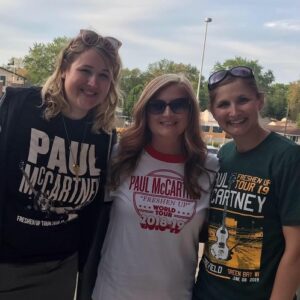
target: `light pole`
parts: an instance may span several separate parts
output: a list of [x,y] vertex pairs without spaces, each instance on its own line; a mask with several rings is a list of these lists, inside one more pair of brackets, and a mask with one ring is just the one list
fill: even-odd
[[205,17],[205,31],[203,47],[201,63],[199,75],[198,81],[197,94],[197,98],[199,102],[199,96],[201,81],[202,73],[204,58],[206,44],[206,40],[207,34],[208,23],[212,22],[212,18],[207,17],[206,19]]
[[285,125],[284,132],[284,136],[286,136],[287,127],[288,123],[289,109],[290,111],[289,101],[287,101],[287,107],[286,116]]
[[14,83],[16,66],[15,65],[15,60],[14,56],[9,64],[8,62],[8,65],[13,66],[13,72],[12,79],[12,83]]

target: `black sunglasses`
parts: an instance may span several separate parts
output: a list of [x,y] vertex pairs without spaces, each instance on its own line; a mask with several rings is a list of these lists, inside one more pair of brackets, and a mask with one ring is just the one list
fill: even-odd
[[254,75],[252,69],[248,67],[244,66],[238,66],[232,68],[228,70],[221,70],[217,71],[211,75],[210,76],[208,80],[208,90],[212,90],[230,74],[230,75],[234,77],[247,78],[254,78]]
[[176,98],[178,99],[174,99],[169,102],[168,103],[162,100],[158,99],[153,99],[148,102],[146,108],[147,112],[151,114],[157,115],[162,114],[165,110],[167,106],[169,106],[172,112],[176,114],[180,114],[184,113],[189,110],[190,106],[190,102],[189,102],[188,98]]

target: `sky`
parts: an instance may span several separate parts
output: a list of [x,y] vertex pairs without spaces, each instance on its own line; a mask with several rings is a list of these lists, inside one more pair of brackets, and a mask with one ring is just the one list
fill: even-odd
[[[300,79],[300,0],[294,0],[187,0],[25,0],[0,0],[0,66],[7,64],[11,57],[23,57],[29,53],[29,49],[36,43],[50,43],[54,38],[64,36],[71,37],[76,36],[81,28],[92,29],[104,36],[113,36],[123,42],[120,52],[124,67],[131,69],[138,68],[144,71],[148,65],[162,59],[166,59],[179,63],[190,64],[200,69],[203,57],[203,68],[202,75],[207,79],[217,62],[223,63],[226,59],[233,59],[238,56],[250,60],[256,60],[263,68],[263,72],[272,71],[277,83],[289,83]],[[205,54],[202,58],[206,24],[207,28]],[[213,18],[211,23],[204,23],[207,17]]]

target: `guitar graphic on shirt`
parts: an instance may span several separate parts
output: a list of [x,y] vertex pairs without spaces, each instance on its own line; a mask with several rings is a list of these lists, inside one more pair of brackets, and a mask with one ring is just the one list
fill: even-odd
[[58,215],[61,215],[61,219],[64,219],[65,221],[69,221],[77,217],[78,217],[78,211],[82,209],[89,204],[93,199],[84,202],[80,204],[75,207],[70,206],[66,206],[65,202],[60,203],[56,201],[49,199],[46,194],[42,191],[37,191],[34,187],[28,175],[25,170],[25,162],[21,160],[19,167],[28,185],[32,192],[33,196],[33,204],[32,208],[37,211],[39,211],[46,214],[48,218],[52,212]]
[[[218,228],[216,232],[217,242],[212,245],[210,250],[212,255],[216,258],[222,260],[226,260],[228,257],[230,251],[227,245],[227,241],[229,236],[229,233],[225,223],[227,211],[227,201],[225,200],[222,218],[222,225]],[[231,187],[234,182],[236,178],[236,174],[232,174],[229,179],[228,182],[228,189],[230,192],[231,188]]]
[[35,210],[43,212],[48,214],[52,205],[52,203],[42,191],[39,191],[35,190],[35,189],[29,178],[29,177],[24,168],[25,167],[25,163],[22,161],[21,161],[19,166],[26,181],[34,196],[34,200],[33,198],[34,203],[33,207]]

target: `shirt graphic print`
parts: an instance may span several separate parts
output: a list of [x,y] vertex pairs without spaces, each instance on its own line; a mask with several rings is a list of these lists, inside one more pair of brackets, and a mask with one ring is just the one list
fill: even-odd
[[[78,217],[78,211],[91,202],[97,193],[99,187],[101,170],[96,167],[95,146],[96,145],[71,141],[70,150],[67,139],[56,136],[52,139],[45,132],[33,128],[31,130],[30,143],[27,160],[20,162],[19,166],[22,176],[18,189],[21,194],[26,195],[30,201],[27,205],[27,209],[38,212],[34,219],[27,216],[17,215],[17,222],[25,223],[30,225],[39,226],[51,226],[60,224],[71,220]],[[79,174],[76,174],[72,167],[74,163],[71,151],[78,159],[80,170]]]
[[239,173],[230,174],[226,172],[218,172],[216,182],[211,199],[211,216],[209,230],[209,239],[203,260],[205,267],[210,274],[221,278],[243,283],[250,283],[259,282],[260,278],[260,273],[263,238],[263,210],[270,188],[271,181],[267,178],[262,178]]
[[180,232],[183,227],[192,219],[196,211],[196,200],[191,198],[184,187],[182,175],[174,171],[170,170],[161,169],[150,172],[145,176],[131,176],[129,186],[129,190],[133,191],[133,202],[136,213],[140,216],[140,227],[146,230],[158,230],[176,234]]

